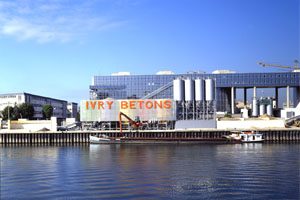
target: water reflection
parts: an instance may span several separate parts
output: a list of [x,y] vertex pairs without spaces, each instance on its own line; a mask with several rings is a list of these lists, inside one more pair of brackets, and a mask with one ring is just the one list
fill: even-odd
[[131,145],[117,144],[119,145],[51,146],[14,146],[0,147],[1,165],[0,182],[1,180],[0,194],[5,198],[45,198],[64,199],[68,198],[125,199],[204,199],[298,199],[299,187],[299,144],[246,144],[224,145]]

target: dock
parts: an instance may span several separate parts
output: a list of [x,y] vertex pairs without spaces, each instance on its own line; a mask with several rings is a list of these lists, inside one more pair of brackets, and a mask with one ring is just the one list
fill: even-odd
[[[72,131],[42,132],[0,132],[0,144],[43,144],[47,145],[64,144],[70,144],[89,143],[89,136],[96,134],[105,134],[110,137],[121,137],[119,130],[112,130],[108,131]],[[218,142],[223,141],[223,136],[231,134],[229,130],[224,130],[207,129],[203,130],[150,130],[128,131],[123,131],[123,136],[127,137],[131,140],[138,140],[144,143],[156,143],[168,141],[169,142],[198,142],[205,143]],[[263,130],[259,130],[259,132],[264,134],[265,142],[269,142],[273,143],[280,142],[300,142],[300,131],[299,127],[294,129],[285,129]]]

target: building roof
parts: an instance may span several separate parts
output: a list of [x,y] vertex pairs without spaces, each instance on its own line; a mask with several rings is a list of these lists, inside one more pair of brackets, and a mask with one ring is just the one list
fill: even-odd
[[66,102],[68,101],[59,99],[48,97],[42,96],[29,93],[24,92],[20,92],[18,93],[12,93],[0,94],[0,96],[6,96],[11,95],[9,96],[14,95],[27,95],[37,97],[44,98],[56,101],[62,101],[68,103]]

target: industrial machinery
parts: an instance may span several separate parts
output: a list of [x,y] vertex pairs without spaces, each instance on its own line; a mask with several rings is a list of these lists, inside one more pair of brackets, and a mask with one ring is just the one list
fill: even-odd
[[189,78],[180,77],[173,80],[173,100],[176,106],[176,119],[175,128],[181,129],[184,128],[210,128],[215,127],[216,105],[216,80],[209,78],[205,79],[201,78],[197,78],[193,79],[188,77]]
[[128,116],[122,112],[119,112],[119,122],[120,132],[122,136],[122,116],[126,118],[129,122],[129,123],[132,128],[137,130],[138,129],[143,126],[143,124],[140,120],[139,116],[136,116],[135,120],[133,120]]
[[273,98],[271,97],[266,97],[268,98],[262,97],[259,100],[255,98],[253,98],[252,105],[252,117],[256,117],[265,115],[272,116],[273,116]]
[[258,105],[259,107],[258,101],[256,97],[254,97],[252,103],[252,117],[258,117],[259,113],[258,115]]
[[265,63],[263,62],[259,62],[257,63],[263,67],[272,67],[281,68],[289,70],[292,70],[294,72],[300,72],[299,61],[297,60],[294,61],[294,66],[288,66],[280,65]]
[[188,78],[184,79],[182,78],[178,78],[173,81],[173,99],[176,103],[176,120],[207,120],[214,119],[215,115],[215,80],[211,79],[206,79],[196,78],[195,80]]
[[285,122],[285,126],[288,127],[295,126],[296,127],[300,127],[300,115],[296,116],[295,116],[286,120]]

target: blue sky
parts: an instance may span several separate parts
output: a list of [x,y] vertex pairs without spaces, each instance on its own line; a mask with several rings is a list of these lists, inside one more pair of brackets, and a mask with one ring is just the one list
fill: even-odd
[[171,70],[177,73],[199,70],[209,73],[217,69],[227,69],[244,72],[280,71],[276,69],[266,69],[256,64],[260,61],[286,65],[292,65],[295,58],[300,60],[299,49],[299,0],[88,0],[0,0],[0,93],[21,92],[26,92],[78,102],[82,99],[89,99],[89,87],[93,75],[108,75],[114,72],[123,71],[129,71],[134,74],[153,74],[161,70]]

